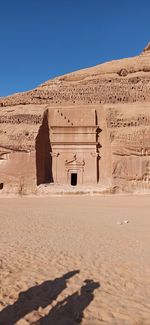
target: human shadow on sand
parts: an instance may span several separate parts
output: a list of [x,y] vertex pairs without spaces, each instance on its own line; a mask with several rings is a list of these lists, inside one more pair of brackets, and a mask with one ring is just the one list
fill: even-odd
[[26,315],[31,312],[36,310],[40,307],[44,308],[51,304],[53,300],[56,300],[60,293],[66,288],[67,288],[67,280],[72,277],[76,274],[79,273],[79,270],[75,270],[67,273],[61,277],[57,278],[54,280],[50,281],[46,281],[41,284],[28,289],[28,290],[24,292],[20,292],[18,300],[12,305],[7,306],[7,307],[0,312],[0,325],[13,325]]
[[63,300],[59,302],[52,308],[47,316],[43,317],[38,321],[37,322],[32,324],[33,325],[74,325],[81,324],[83,317],[83,312],[85,309],[91,302],[94,298],[94,293],[93,295],[94,290],[101,286],[100,285],[99,282],[95,282],[92,280],[85,280],[84,283],[86,284],[81,287],[80,292],[78,292],[78,291],[71,295],[67,297]]

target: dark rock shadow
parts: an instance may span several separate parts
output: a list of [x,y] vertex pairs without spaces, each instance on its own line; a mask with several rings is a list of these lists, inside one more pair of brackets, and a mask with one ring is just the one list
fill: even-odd
[[52,150],[51,146],[49,133],[48,116],[48,112],[47,110],[44,114],[43,120],[36,138],[36,142],[35,146],[36,152],[36,171],[37,185],[39,185],[45,183],[49,183],[53,182],[52,167],[52,159],[51,154]]
[[3,309],[0,313],[0,325],[13,325],[22,318],[29,313],[36,310],[40,307],[44,308],[51,304],[53,300],[56,300],[58,296],[67,286],[67,280],[72,277],[76,274],[79,273],[79,270],[77,270],[69,272],[61,277],[51,281],[46,281],[39,285],[33,287],[24,292],[21,292],[17,301],[12,305],[10,305]]
[[94,298],[94,293],[93,295],[94,290],[100,287],[100,286],[99,282],[95,282],[92,280],[85,280],[85,285],[81,286],[80,292],[76,292],[73,294],[69,296],[62,301],[57,303],[57,305],[51,309],[50,313],[45,317],[41,318],[40,320],[33,324],[31,325],[75,325],[80,324],[83,318],[85,308],[91,303]]

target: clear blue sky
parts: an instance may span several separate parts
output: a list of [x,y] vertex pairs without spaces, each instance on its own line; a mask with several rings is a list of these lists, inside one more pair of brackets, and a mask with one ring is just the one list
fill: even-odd
[[150,39],[150,0],[43,0],[0,0],[0,96],[4,96],[16,92],[28,90],[53,77],[82,68],[92,66],[110,60],[125,57],[134,56],[140,52]]

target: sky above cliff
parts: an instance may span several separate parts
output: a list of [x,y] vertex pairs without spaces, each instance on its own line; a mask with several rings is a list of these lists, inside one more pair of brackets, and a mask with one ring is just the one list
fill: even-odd
[[33,88],[45,81],[55,76],[64,74],[72,71],[91,66],[114,59],[138,55],[150,40],[150,0],[128,0],[124,1],[116,0],[15,0],[2,0],[0,5],[0,96],[5,96],[16,92],[25,91]]

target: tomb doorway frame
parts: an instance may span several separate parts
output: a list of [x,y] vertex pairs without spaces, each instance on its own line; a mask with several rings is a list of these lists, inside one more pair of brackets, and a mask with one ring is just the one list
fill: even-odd
[[84,179],[84,168],[85,162],[83,161],[81,162],[77,161],[76,155],[74,155],[74,159],[70,161],[66,161],[65,163],[66,179],[68,185],[71,185],[71,174],[77,174],[77,185],[83,185]]

